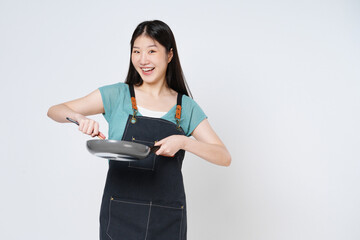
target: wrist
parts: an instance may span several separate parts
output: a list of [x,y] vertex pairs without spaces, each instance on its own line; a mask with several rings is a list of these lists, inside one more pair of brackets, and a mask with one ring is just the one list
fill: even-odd
[[75,113],[74,115],[74,119],[78,122],[81,122],[79,121],[85,117],[84,115],[83,117],[83,115],[79,113]]
[[182,144],[181,149],[185,150],[185,152],[188,147],[189,143],[191,139],[190,138],[186,136],[182,136],[183,140],[182,139]]

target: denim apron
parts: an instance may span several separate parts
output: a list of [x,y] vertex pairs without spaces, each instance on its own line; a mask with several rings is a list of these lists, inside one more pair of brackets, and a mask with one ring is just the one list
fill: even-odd
[[[173,157],[158,156],[152,152],[146,159],[138,161],[126,162],[110,160],[102,201],[100,213],[100,240],[186,240],[187,225],[186,208],[186,200],[181,169],[185,151],[180,149]],[[171,135],[186,135],[180,126],[182,94],[178,93],[175,119],[178,124],[159,118],[155,118],[143,116],[136,116],[137,109],[133,85],[129,85],[133,112],[128,118],[122,140],[135,142],[144,144],[152,147],[156,142]]]

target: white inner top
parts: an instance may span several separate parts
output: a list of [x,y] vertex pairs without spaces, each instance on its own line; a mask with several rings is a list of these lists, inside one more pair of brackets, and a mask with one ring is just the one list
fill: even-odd
[[167,112],[154,111],[144,108],[140,106],[137,106],[140,113],[144,116],[158,118],[160,118],[166,114]]

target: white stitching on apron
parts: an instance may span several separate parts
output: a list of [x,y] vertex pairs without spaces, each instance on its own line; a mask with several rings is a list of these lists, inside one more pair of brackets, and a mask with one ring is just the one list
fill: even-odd
[[[144,167],[132,166],[130,161],[128,164],[128,167],[133,168],[139,169],[148,170],[154,171],[157,155],[155,154],[154,154],[155,156],[153,158],[153,163],[152,168],[146,168]],[[132,136],[132,142],[134,142],[136,143],[137,142],[142,144],[147,143],[151,143],[148,141],[142,140],[138,140],[134,138],[134,136]],[[135,139],[135,141],[133,140]],[[142,142],[144,143],[141,143]]]
[[142,205],[151,206],[159,207],[168,208],[175,209],[179,209],[183,210],[183,208],[181,207],[175,207],[163,205],[157,204],[153,204],[151,200],[149,203],[143,203],[133,202],[121,200],[117,199],[113,197],[113,201],[125,203],[132,204]]
[[183,208],[179,207],[175,207],[160,205],[156,204],[152,204],[152,206],[161,207],[165,208],[178,209],[178,210]]
[[142,205],[146,205],[147,206],[151,204],[143,203],[132,202],[120,200],[114,199],[112,200],[115,201],[124,203],[133,204]]
[[182,209],[182,215],[181,219],[180,228],[179,239],[181,240],[181,236],[182,226],[182,222],[184,213],[184,209]]
[[145,240],[147,239],[148,230],[150,217],[151,211],[152,202],[150,202],[149,212],[147,226],[146,231]]
[[109,209],[108,207],[109,211],[108,225],[107,227],[106,234],[110,237],[108,238],[112,239],[110,235],[108,233],[109,228],[110,224],[111,212],[111,199],[110,197]]

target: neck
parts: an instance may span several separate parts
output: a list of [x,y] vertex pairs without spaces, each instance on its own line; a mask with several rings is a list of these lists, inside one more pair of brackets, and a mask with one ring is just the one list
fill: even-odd
[[138,89],[156,98],[162,95],[164,95],[170,92],[170,90],[166,83],[165,79],[162,81],[158,81],[153,83],[149,83],[143,82],[143,84],[142,85],[138,87]]

